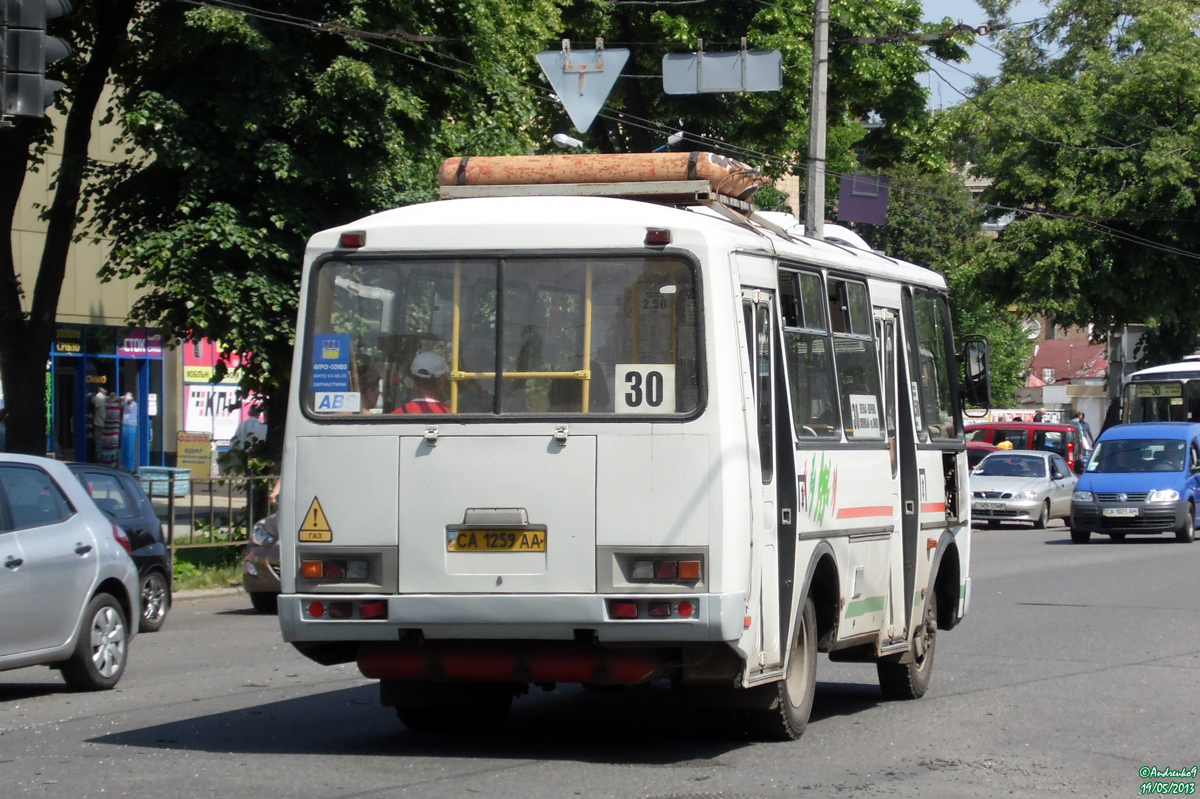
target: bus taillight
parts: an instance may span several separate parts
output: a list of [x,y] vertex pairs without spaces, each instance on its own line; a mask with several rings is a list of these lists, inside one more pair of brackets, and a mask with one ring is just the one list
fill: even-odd
[[630,619],[638,618],[638,607],[636,602],[627,602],[615,601],[610,603],[610,614],[613,618]]
[[639,581],[695,582],[700,580],[702,575],[702,560],[637,560],[632,562],[630,569],[630,579]]

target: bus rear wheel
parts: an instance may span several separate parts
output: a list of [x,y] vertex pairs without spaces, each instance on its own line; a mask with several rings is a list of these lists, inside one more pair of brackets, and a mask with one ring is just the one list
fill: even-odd
[[777,695],[769,708],[750,711],[749,719],[751,730],[758,737],[774,740],[796,740],[803,734],[810,716],[815,694],[817,658],[817,627],[815,607],[812,598],[808,597],[805,602],[790,655],[785,679],[775,684]]
[[409,683],[406,687],[409,701],[400,700],[395,707],[399,719],[406,727],[416,732],[485,732],[494,730],[502,725],[510,710],[514,697],[514,687],[507,683],[469,683],[429,686],[430,694],[419,701],[412,701],[414,688],[419,692],[418,684]]
[[928,598],[923,624],[916,632],[911,647],[912,663],[877,662],[876,666],[881,689],[887,699],[918,699],[926,693],[931,677],[935,652],[937,629],[937,593],[931,593]]

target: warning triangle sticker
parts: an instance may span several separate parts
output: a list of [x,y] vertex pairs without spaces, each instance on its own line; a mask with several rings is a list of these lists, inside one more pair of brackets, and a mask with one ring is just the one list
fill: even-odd
[[315,496],[305,516],[299,531],[299,540],[303,542],[332,542],[332,531],[318,499]]
[[629,57],[630,51],[626,49],[571,50],[565,47],[563,51],[544,51],[537,54],[538,62],[577,130],[586,132],[606,100]]

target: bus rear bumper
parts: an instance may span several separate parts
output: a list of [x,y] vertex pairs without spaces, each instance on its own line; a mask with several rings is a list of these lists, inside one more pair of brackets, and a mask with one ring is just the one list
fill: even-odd
[[[659,598],[569,594],[449,595],[335,595],[327,594],[281,595],[278,601],[279,619],[284,642],[396,641],[411,632],[420,631],[425,639],[576,640],[581,630],[592,632],[598,642],[733,642],[741,638],[744,629],[745,593],[732,593],[663,598],[676,606],[683,600],[694,606],[689,618],[647,616],[647,605]],[[615,600],[639,604],[638,618],[612,618],[610,611]],[[372,619],[357,618],[363,605],[386,602],[387,615]],[[345,613],[348,605],[350,618],[331,618],[328,608],[338,603],[338,613]],[[321,616],[312,614],[314,602],[321,606]]]

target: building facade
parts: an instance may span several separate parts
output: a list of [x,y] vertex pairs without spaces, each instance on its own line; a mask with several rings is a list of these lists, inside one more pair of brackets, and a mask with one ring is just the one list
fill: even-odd
[[[58,327],[47,366],[47,454],[65,460],[94,461],[100,456],[103,407],[107,397],[123,397],[118,445],[131,462],[126,467],[174,464],[176,432],[181,428],[182,408],[180,354],[155,331],[130,327],[126,321],[139,294],[134,280],[100,281],[97,275],[109,252],[109,242],[88,240],[72,243],[57,310]],[[22,307],[28,313],[46,234],[46,224],[39,217],[39,208],[49,205],[53,198],[51,184],[62,155],[57,137],[38,170],[27,173],[13,228],[13,246],[17,277],[26,290]],[[91,158],[100,163],[113,162],[116,126],[94,123],[89,152]],[[55,120],[58,137],[62,135],[64,121],[60,116]],[[105,113],[102,101],[97,119]]]

